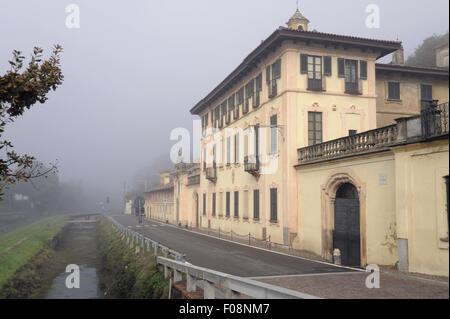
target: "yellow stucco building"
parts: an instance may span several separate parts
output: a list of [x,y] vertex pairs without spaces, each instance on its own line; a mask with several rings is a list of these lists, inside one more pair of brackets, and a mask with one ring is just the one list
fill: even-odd
[[[340,249],[344,265],[361,266],[373,263],[381,265],[398,265],[401,270],[448,276],[448,227],[445,202],[448,171],[448,104],[439,105],[439,132],[431,131],[437,124],[436,117],[432,117],[432,125],[424,124],[431,106],[436,110],[438,102],[432,100],[448,101],[448,70],[415,68],[402,65],[401,42],[369,39],[310,31],[308,20],[298,10],[284,28],[280,27],[264,41],[228,76],[209,94],[190,110],[202,119],[201,164],[179,164],[174,175],[174,222],[187,226],[231,231],[298,249],[310,251],[332,262],[335,249]],[[378,59],[395,52],[393,64],[378,64]]]

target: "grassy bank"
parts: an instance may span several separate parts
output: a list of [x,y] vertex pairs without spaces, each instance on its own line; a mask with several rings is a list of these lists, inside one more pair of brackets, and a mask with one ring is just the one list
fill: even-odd
[[151,253],[142,251],[138,254],[125,243],[114,230],[110,222],[104,219],[102,219],[98,227],[98,249],[100,256],[100,265],[101,263],[100,275],[101,287],[106,293],[106,298],[137,299],[163,299],[167,298],[168,294],[169,285],[162,274],[157,270],[155,258]]
[[[53,217],[44,219],[21,228],[11,233],[5,234],[0,236],[0,297],[4,298],[8,297],[13,298],[27,298],[33,287],[39,284],[39,275],[38,271],[39,265],[43,265],[50,257],[51,251],[49,248],[49,244],[62,229],[66,223],[66,217]],[[15,289],[21,285],[21,292]]]

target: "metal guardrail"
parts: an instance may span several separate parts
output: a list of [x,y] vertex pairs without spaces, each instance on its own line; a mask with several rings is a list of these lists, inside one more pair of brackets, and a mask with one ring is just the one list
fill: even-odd
[[149,251],[153,249],[155,256],[158,256],[160,250],[164,257],[170,257],[177,261],[181,262],[185,262],[186,255],[182,254],[163,245],[143,235],[124,226],[109,216],[105,216],[113,225],[115,229],[129,240],[133,244],[140,245],[140,247]]
[[157,257],[157,263],[164,267],[164,274],[166,279],[172,275],[174,283],[183,281],[183,273],[186,277],[186,287],[188,292],[196,292],[198,283],[203,282],[204,299],[215,299],[219,290],[224,290],[226,299],[234,299],[242,297],[247,297],[259,299],[320,299],[311,295],[268,284],[254,280],[235,276],[223,273],[205,268],[199,267],[162,257]]

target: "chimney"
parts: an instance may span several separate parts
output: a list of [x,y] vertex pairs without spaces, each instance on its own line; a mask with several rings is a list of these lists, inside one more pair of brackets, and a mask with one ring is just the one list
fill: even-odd
[[393,53],[392,60],[391,64],[398,65],[404,65],[405,63],[404,52],[403,45],[401,48]]

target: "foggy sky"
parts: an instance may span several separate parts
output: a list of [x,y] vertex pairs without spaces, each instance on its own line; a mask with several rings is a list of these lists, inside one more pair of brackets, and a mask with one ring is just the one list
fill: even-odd
[[[192,128],[190,108],[227,76],[261,41],[269,36],[277,27],[285,24],[296,8],[295,0],[174,0],[170,1],[54,0],[0,0],[0,74],[5,72],[13,49],[20,49],[28,56],[34,46],[39,46],[49,52],[53,44],[59,43],[65,48],[62,58],[65,81],[43,106],[39,104],[7,128],[7,135],[13,142],[17,151],[34,155],[43,162],[59,161],[59,169],[62,180],[83,182],[83,186],[98,193],[99,201],[109,195],[118,203],[121,199],[124,181],[132,179],[136,172],[147,166],[149,175],[157,173],[151,167],[153,161],[169,158],[169,149],[174,142],[169,142],[169,132],[176,127]],[[427,37],[435,33],[441,34],[447,31],[449,2],[445,0],[418,1],[414,0],[301,0],[300,10],[311,22],[310,27],[318,31],[392,40],[401,39],[408,55]],[[367,29],[365,25],[365,6],[373,2],[381,7],[381,29]],[[67,29],[65,7],[71,3],[79,4],[81,11],[81,29]]]

